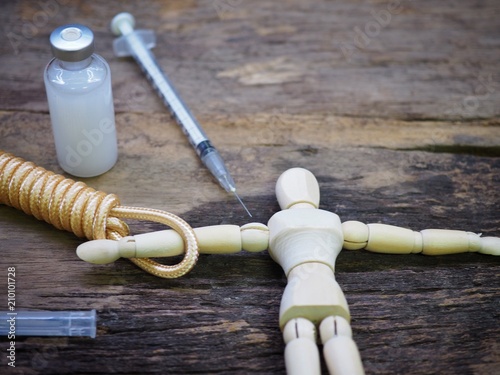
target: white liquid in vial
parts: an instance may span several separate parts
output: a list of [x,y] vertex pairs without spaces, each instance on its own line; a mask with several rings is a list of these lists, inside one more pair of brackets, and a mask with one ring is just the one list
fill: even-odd
[[[44,76],[58,161],[61,166],[66,172],[79,177],[90,177],[99,175],[111,169],[117,160],[117,145],[112,92],[109,73],[109,68],[104,60],[97,55],[91,55],[91,65],[87,62],[68,63],[55,59],[50,62]],[[79,70],[78,64],[87,66]],[[67,70],[68,66],[76,70]]]

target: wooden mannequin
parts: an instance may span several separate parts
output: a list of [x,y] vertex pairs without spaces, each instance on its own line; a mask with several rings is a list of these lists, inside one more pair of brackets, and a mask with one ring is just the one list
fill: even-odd
[[351,330],[349,325],[350,315],[347,302],[334,276],[335,261],[342,248],[343,236],[340,218],[336,214],[319,209],[319,187],[312,173],[304,169],[294,168],[281,175],[276,186],[276,194],[282,210],[271,217],[268,224],[270,236],[269,243],[269,251],[273,259],[282,266],[288,280],[281,302],[280,313],[280,323],[286,344],[285,361],[288,374],[321,374],[318,350],[316,344],[316,327],[319,327],[321,338],[324,345],[324,353],[330,375],[360,375],[364,373],[357,347],[351,337]]
[[[288,281],[281,302],[279,322],[286,345],[285,361],[288,374],[320,374],[320,358],[317,343],[318,329],[327,366],[331,375],[356,375],[364,373],[358,349],[352,338],[349,309],[343,293],[335,279],[334,272],[336,258],[342,248],[350,250],[365,249],[369,251],[394,254],[420,253],[434,255],[468,252],[476,252],[500,256],[500,237],[482,237],[477,234],[463,231],[431,229],[415,232],[409,229],[383,224],[366,224],[356,221],[341,222],[336,214],[319,209],[319,187],[313,173],[301,168],[293,168],[283,173],[276,183],[276,194],[282,210],[271,217],[268,224],[252,223],[242,226],[228,225],[214,226],[194,229],[199,245],[199,253],[234,253],[243,250],[256,252],[268,249],[272,258],[282,266]],[[121,238],[119,241],[107,240],[98,240],[86,242],[78,247],[77,254],[82,259],[95,264],[110,263],[121,257],[158,257],[180,255],[184,250],[183,239],[173,229]]]

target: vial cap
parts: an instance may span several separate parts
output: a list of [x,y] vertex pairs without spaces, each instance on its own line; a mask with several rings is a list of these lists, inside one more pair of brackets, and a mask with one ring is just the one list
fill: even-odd
[[56,28],[50,35],[50,41],[53,54],[57,58],[64,61],[73,62],[82,61],[91,55],[94,51],[94,36],[92,31],[88,27],[78,24],[70,24]]

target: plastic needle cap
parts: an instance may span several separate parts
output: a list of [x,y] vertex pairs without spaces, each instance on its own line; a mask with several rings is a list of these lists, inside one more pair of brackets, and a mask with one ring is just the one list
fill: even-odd
[[0,312],[0,335],[4,336],[12,334],[18,336],[82,336],[96,338],[96,312],[94,309],[87,311],[28,311],[6,312]]

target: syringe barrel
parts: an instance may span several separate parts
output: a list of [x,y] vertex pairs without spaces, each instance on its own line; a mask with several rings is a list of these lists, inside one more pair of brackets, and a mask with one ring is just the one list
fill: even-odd
[[188,138],[193,147],[197,147],[201,142],[209,140],[195,117],[181,98],[163,70],[159,65],[154,55],[150,50],[151,46],[154,45],[154,33],[149,30],[136,30],[115,40],[113,45],[115,56],[132,56],[136,61],[147,78]]

